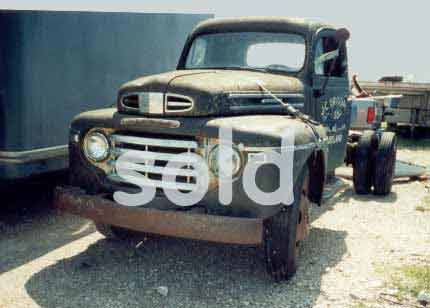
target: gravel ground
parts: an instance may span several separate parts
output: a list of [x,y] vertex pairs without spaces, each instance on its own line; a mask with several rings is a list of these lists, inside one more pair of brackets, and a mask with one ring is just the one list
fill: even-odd
[[[392,194],[384,198],[355,196],[350,185],[323,206],[312,210],[312,228],[307,242],[302,246],[300,265],[296,275],[289,283],[275,284],[265,272],[262,249],[258,248],[204,243],[187,240],[157,237],[140,243],[132,241],[119,243],[108,241],[96,232],[90,222],[65,214],[60,214],[49,208],[46,193],[38,193],[40,186],[19,186],[12,192],[7,189],[6,209],[2,209],[0,222],[0,307],[237,307],[361,307],[359,303],[373,302],[387,287],[377,270],[380,264],[399,264],[430,256],[430,212],[419,212],[414,209],[429,192],[424,182],[395,184]],[[399,157],[430,165],[430,145],[399,150]],[[167,287],[168,293],[165,297],[155,289],[161,286]],[[381,301],[370,307],[390,307],[389,303]]]

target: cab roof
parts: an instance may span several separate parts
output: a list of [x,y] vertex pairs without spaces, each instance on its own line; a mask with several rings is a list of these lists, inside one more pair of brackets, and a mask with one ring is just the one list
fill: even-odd
[[325,24],[312,22],[307,20],[298,18],[276,17],[241,17],[239,18],[220,18],[210,19],[202,22],[197,25],[191,34],[193,37],[197,35],[203,34],[225,32],[243,32],[241,31],[250,32],[294,32],[304,34],[311,32],[314,32],[321,28],[333,28],[333,27]]
[[238,18],[219,18],[209,19],[198,24],[190,34],[187,39],[180,57],[177,67],[177,69],[184,69],[188,51],[194,39],[198,36],[204,34],[234,32],[262,32],[295,33],[302,35],[306,38],[311,38],[320,28],[331,29],[335,29],[334,27],[325,24],[313,22],[303,19],[298,18],[276,17],[240,17]]

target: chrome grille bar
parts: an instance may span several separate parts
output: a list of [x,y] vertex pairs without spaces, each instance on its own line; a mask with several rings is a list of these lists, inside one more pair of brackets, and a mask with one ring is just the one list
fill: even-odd
[[114,155],[119,156],[131,151],[136,152],[138,152],[140,157],[143,159],[148,160],[153,160],[170,161],[186,163],[195,163],[198,161],[197,160],[191,157],[180,156],[177,154],[162,153],[158,152],[144,151],[122,148],[116,148],[112,151]]
[[189,191],[195,190],[198,185],[190,183],[174,182],[170,182],[162,181],[158,180],[148,179],[148,181],[143,181],[142,178],[129,175],[128,180],[123,178],[116,174],[108,174],[108,179],[114,182],[123,183],[130,183],[129,179],[132,180],[132,184],[134,184],[145,187],[151,187],[167,189],[171,189]]
[[137,145],[166,147],[173,148],[187,148],[196,149],[198,145],[196,141],[178,140],[172,140],[152,138],[136,137],[132,136],[116,135],[112,135],[111,137],[114,142],[116,142]]
[[124,162],[125,163],[121,163],[121,168],[124,169],[128,170],[132,170],[144,173],[163,174],[176,175],[181,176],[192,177],[196,177],[197,175],[196,171],[191,169],[179,169],[149,165]]

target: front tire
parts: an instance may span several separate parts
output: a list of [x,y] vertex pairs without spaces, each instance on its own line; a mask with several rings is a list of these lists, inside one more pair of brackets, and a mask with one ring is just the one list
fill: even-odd
[[279,213],[265,221],[264,228],[264,240],[266,263],[268,273],[278,282],[285,280],[289,280],[295,273],[297,269],[297,263],[299,255],[299,250],[300,242],[306,238],[309,232],[309,217],[308,210],[310,202],[308,198],[309,184],[308,170],[307,167],[298,182],[294,191],[294,204],[283,208]]

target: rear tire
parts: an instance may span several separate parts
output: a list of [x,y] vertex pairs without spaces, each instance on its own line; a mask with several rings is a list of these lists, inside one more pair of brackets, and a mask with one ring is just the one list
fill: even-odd
[[294,191],[294,204],[283,208],[279,213],[265,221],[264,228],[264,243],[267,271],[274,279],[277,282],[290,279],[295,273],[297,269],[297,262],[299,254],[299,247],[300,243],[308,235],[309,217],[308,213],[309,201],[308,197],[309,185],[308,169],[306,168],[299,180],[297,187]]
[[372,178],[374,162],[374,157],[378,147],[378,137],[374,131],[365,131],[359,140],[355,152],[353,162],[353,180],[355,192],[358,194],[368,194],[371,192],[372,184],[373,183]]
[[383,196],[387,195],[391,192],[392,186],[395,170],[396,154],[397,146],[396,137],[394,133],[390,132],[384,132],[382,135],[377,153],[376,153],[374,173],[373,177],[374,183],[374,194]]

